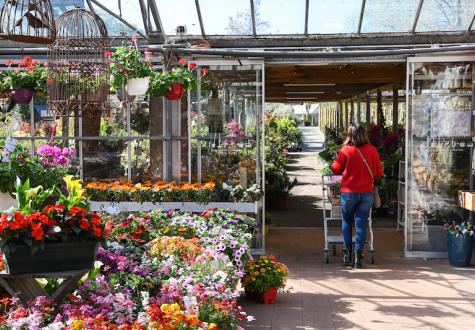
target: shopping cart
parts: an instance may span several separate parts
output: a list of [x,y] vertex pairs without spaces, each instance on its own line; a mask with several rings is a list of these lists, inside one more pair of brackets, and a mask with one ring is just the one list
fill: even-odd
[[[330,251],[334,257],[336,254],[336,245],[341,244],[343,245],[343,238],[341,234],[341,223],[342,219],[341,200],[341,176],[327,175],[322,175],[323,199],[323,208],[324,230],[324,245],[323,254],[325,263],[329,263],[330,257]],[[366,243],[369,261],[373,265],[375,261],[374,256],[375,252],[374,247],[374,236],[372,226],[371,210],[368,225],[368,235],[369,239]],[[331,226],[331,224],[337,224],[337,226]],[[353,243],[355,240],[355,236],[353,236]]]

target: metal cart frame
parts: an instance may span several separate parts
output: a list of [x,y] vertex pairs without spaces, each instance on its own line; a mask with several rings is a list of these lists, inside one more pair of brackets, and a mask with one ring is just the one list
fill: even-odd
[[[327,175],[322,175],[323,203],[324,243],[323,255],[325,264],[328,264],[330,259],[330,248],[333,256],[336,256],[336,245],[341,244],[343,245],[343,238],[341,234],[329,234],[329,222],[338,222],[341,224],[342,219],[341,200],[341,193],[340,188],[341,176]],[[374,245],[374,235],[372,227],[372,222],[371,209],[370,212],[368,222],[368,233],[369,240],[365,242],[368,247],[368,255],[370,264],[374,264],[375,260],[374,256],[375,252]],[[330,209],[330,215],[327,217],[327,209]],[[355,241],[355,237],[353,234],[353,242]]]

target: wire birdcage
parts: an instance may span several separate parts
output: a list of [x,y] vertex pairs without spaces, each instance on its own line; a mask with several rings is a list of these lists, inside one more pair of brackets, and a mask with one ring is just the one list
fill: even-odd
[[56,37],[56,30],[53,9],[50,0],[4,0],[0,15],[0,38],[16,41],[23,42],[41,44],[48,44],[53,42]]
[[49,45],[48,56],[48,104],[49,110],[54,116],[98,117],[109,114],[110,106],[108,101],[109,81],[110,77],[108,59],[105,55],[110,47],[110,41],[105,24],[99,16],[92,12],[81,8],[77,8],[63,13],[57,20],[57,37],[55,42]]

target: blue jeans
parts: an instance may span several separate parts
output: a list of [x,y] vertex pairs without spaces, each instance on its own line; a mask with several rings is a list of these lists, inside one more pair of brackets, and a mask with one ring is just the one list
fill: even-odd
[[344,244],[348,247],[351,246],[352,240],[352,236],[353,222],[356,226],[356,238],[355,251],[362,251],[366,240],[366,235],[368,224],[368,220],[374,200],[374,193],[342,193],[341,199],[342,203],[342,231]]

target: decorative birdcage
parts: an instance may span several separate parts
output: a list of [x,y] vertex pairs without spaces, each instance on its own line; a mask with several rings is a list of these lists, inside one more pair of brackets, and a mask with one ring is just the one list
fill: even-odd
[[81,8],[77,8],[63,13],[57,20],[57,40],[49,46],[48,57],[48,77],[47,81],[48,93],[48,108],[53,115],[60,116],[96,117],[109,114],[110,106],[108,101],[109,81],[110,77],[108,59],[106,55],[110,47],[110,42],[105,24],[95,13]]
[[4,0],[0,15],[0,38],[16,41],[40,44],[48,44],[53,42],[56,37],[56,30],[53,9],[50,0]]

